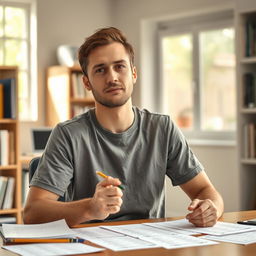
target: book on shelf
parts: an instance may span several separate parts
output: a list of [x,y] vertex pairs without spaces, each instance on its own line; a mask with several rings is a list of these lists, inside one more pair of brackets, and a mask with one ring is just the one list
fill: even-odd
[[0,209],[2,209],[3,201],[4,203],[5,194],[7,186],[8,181],[8,177],[2,176],[0,176]]
[[15,224],[16,222],[16,218],[15,216],[5,215],[0,215],[0,226],[3,224]]
[[9,135],[8,130],[0,130],[0,166],[7,166],[9,162]]
[[15,140],[14,136],[15,136],[13,131],[6,130],[2,129],[4,130],[0,130],[0,166],[6,166],[10,164],[15,164]]
[[13,131],[8,131],[9,136],[8,137],[8,143],[9,153],[8,151],[9,155],[9,163],[10,165],[15,164],[15,136]]
[[256,22],[254,21],[249,20],[246,22],[245,29],[245,56],[248,57],[256,56]]
[[244,157],[247,158],[253,159],[256,158],[256,123],[248,123],[243,126],[244,132]]
[[71,78],[72,96],[75,98],[82,98],[90,100],[94,100],[92,92],[86,89],[84,86],[82,76],[83,78],[83,74],[79,73],[73,73],[71,74]]
[[74,98],[84,98],[85,96],[85,90],[82,80],[82,74],[77,73],[73,73],[71,74],[72,88],[72,93]]
[[2,209],[11,209],[13,206],[14,191],[15,185],[15,178],[13,177],[8,177],[7,181],[7,185],[4,197],[4,200],[2,205]]
[[0,84],[4,85],[3,86],[3,91],[4,101],[0,104],[3,104],[3,116],[4,118],[8,118],[15,119],[16,117],[16,88],[15,79],[13,78],[7,78],[5,79],[0,79]]
[[3,84],[0,84],[0,118],[1,120],[4,116],[4,102],[3,104],[4,100],[4,96],[3,92],[4,94],[3,89],[4,89]]
[[244,93],[244,106],[247,108],[255,108],[256,106],[256,73],[248,72],[243,75],[243,85]]

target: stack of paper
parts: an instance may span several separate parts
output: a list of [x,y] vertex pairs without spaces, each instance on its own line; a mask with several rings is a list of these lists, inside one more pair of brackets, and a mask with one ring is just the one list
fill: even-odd
[[12,245],[9,246],[7,245],[1,247],[21,255],[32,256],[36,255],[39,256],[69,255],[90,253],[95,252],[99,252],[105,249],[89,246],[82,243],[64,242],[60,245],[60,243],[54,243],[58,240],[59,241],[73,240],[76,239],[76,233],[70,229],[64,220],[61,220],[43,224],[21,225],[23,224],[3,224],[1,232],[4,242],[20,243],[18,242],[22,241],[24,243],[28,242],[28,244]]

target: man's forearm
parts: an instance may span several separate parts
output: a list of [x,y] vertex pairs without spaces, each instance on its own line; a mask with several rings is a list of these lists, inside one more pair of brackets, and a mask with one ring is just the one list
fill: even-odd
[[83,222],[91,220],[92,218],[90,215],[90,204],[91,198],[87,199],[83,199],[78,201],[68,202],[61,202],[53,200],[45,199],[38,199],[37,201],[33,201],[33,204],[29,204],[25,206],[24,213],[24,223],[28,224],[37,223],[43,223],[61,219],[65,219],[68,225],[71,226],[79,224]]
[[218,218],[222,216],[224,209],[224,204],[223,200],[221,196],[214,188],[208,188],[210,187],[203,189],[197,196],[196,198],[203,200],[209,199],[210,200],[213,202],[217,209],[217,214]]

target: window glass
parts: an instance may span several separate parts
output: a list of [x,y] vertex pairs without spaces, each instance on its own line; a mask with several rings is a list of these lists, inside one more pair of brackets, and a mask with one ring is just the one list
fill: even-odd
[[192,36],[188,34],[181,35],[164,37],[162,41],[163,71],[164,94],[164,107],[169,114],[171,115],[173,120],[182,128],[187,129],[191,129],[193,125],[193,102],[192,79],[193,74],[192,71],[192,53],[193,49],[192,44]]
[[4,7],[0,6],[0,37],[2,37],[4,33],[3,32],[3,8]]
[[188,139],[205,139],[228,140],[234,139],[236,126],[236,95],[235,68],[234,29],[232,26],[232,16],[229,20],[223,12],[217,20],[212,16],[208,21],[206,16],[198,18],[194,17],[186,20],[178,20],[163,24],[159,27],[160,31],[161,69],[161,100],[163,109],[165,113],[169,115],[182,130]]
[[216,131],[223,130],[235,130],[235,105],[235,66],[234,43],[234,30],[230,28],[217,29],[219,30],[204,31],[200,33],[200,43],[201,77],[200,81],[201,87],[201,98],[202,102],[201,109],[202,116],[201,121],[201,126],[202,130],[212,130]]
[[[36,69],[30,65],[31,57],[34,63],[35,61],[35,54],[31,55],[31,51],[35,49],[34,44],[30,37],[30,23],[31,19],[30,15],[36,15],[30,11],[35,8],[35,2],[24,3],[12,1],[0,2],[0,65],[18,66],[18,76],[19,96],[18,94],[19,120],[36,120],[37,116],[36,111],[32,110],[32,100],[37,101],[35,99],[37,88],[32,89],[31,80],[36,81]],[[34,72],[30,72],[32,68]],[[34,18],[32,22],[35,22]]]
[[19,40],[6,40],[5,43],[5,64],[8,65],[15,65],[19,66],[20,69],[27,69],[28,67],[27,47],[27,43]]
[[26,38],[27,36],[26,15],[25,10],[21,8],[11,7],[6,7],[5,10],[5,35],[8,37],[15,37]]
[[3,59],[3,55],[4,57],[3,52],[3,48],[4,42],[0,37],[0,65],[3,65],[4,64]]

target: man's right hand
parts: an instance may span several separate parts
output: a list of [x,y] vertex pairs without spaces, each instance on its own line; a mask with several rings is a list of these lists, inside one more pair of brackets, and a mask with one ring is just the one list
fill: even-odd
[[122,200],[123,193],[122,193],[121,189],[117,187],[117,186],[121,184],[120,180],[115,178],[109,177],[102,181],[97,184],[96,189],[94,195],[91,199],[89,213],[90,211],[90,219],[97,219],[102,220],[106,218],[111,214],[113,214],[119,212],[123,201]]

